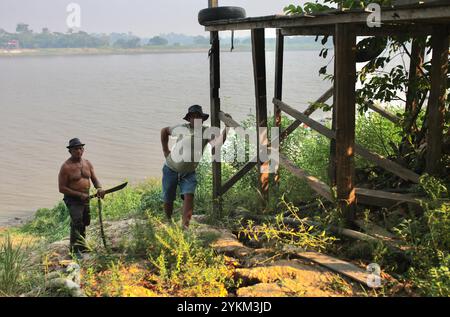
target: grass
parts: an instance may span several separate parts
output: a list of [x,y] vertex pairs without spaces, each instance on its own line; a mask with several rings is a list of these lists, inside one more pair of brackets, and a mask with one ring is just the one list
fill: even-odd
[[[97,231],[87,236],[92,248],[92,260],[84,265],[82,275],[83,288],[89,296],[227,296],[231,290],[236,288],[232,270],[221,255],[215,254],[208,246],[215,236],[198,236],[192,231],[185,232],[179,227],[180,214],[176,214],[175,223],[164,222],[164,214],[161,199],[161,185],[159,180],[152,180],[107,196],[103,203],[103,212],[105,221],[115,221],[132,218],[137,220],[130,233],[124,234],[117,250],[112,253],[106,253],[101,246]],[[383,245],[338,241],[315,228],[310,230],[307,226],[295,233],[279,219],[274,223],[266,223],[266,227],[243,226],[244,232],[249,237],[321,250],[381,264],[382,268],[403,282],[412,284],[419,294],[430,296],[450,296],[450,234],[450,205],[444,198],[448,197],[448,185],[436,179],[424,176],[418,190],[427,194],[431,202],[423,206],[424,214],[405,214],[395,210],[365,210],[364,219],[387,224],[410,249],[406,255],[412,259],[411,263],[400,263],[394,254]],[[33,220],[18,229],[10,229],[0,237],[0,291],[2,296],[14,296],[38,289],[35,295],[44,295],[45,263],[35,263],[30,268],[31,260],[30,246],[34,243],[33,250],[68,236],[70,220],[67,209],[61,201],[54,208],[38,210]],[[255,168],[245,176],[223,197],[224,211],[222,215],[213,214],[211,206],[212,181],[210,165],[205,158],[197,168],[198,185],[195,197],[195,214],[207,214],[210,223],[224,227],[236,228],[237,219],[230,216],[238,207],[254,212],[259,212],[263,203],[257,191],[257,176]],[[338,210],[321,207],[302,213],[294,206],[315,200],[314,195],[305,182],[299,180],[282,168],[280,188],[271,187],[269,207],[263,212],[274,216],[291,211],[294,218],[308,216],[324,224],[335,223],[339,216]],[[308,172],[326,182],[329,150],[329,140],[308,129],[300,128],[288,137],[283,146],[289,158]],[[380,154],[388,156],[393,154],[393,148],[386,139],[396,143],[400,138],[399,129],[375,114],[359,116],[357,122],[357,142]],[[229,179],[243,164],[225,163],[222,168],[223,180]],[[337,279],[330,286],[337,291],[345,294],[349,288]],[[91,206],[92,226],[97,227],[97,201],[93,199]],[[370,168],[370,163],[358,158],[357,168]],[[385,289],[376,295],[385,295],[390,293]],[[287,126],[291,121],[284,119],[283,126]],[[175,209],[181,205],[177,200]],[[225,146],[234,146],[231,141]],[[41,258],[49,256],[41,253]]]

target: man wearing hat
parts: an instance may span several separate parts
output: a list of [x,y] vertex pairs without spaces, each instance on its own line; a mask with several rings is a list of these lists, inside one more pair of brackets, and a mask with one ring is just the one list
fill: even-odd
[[[193,211],[193,205],[195,189],[197,184],[196,173],[195,171],[198,165],[204,149],[209,142],[212,145],[225,142],[227,131],[227,127],[223,130],[222,134],[214,139],[203,137],[204,133],[207,128],[202,123],[208,119],[208,114],[203,113],[202,107],[198,105],[194,105],[189,108],[188,112],[184,118],[188,123],[178,125],[161,129],[161,140],[163,152],[166,159],[162,170],[163,174],[162,180],[164,207],[167,218],[170,220],[173,213],[173,204],[176,198],[177,187],[180,186],[180,193],[183,200],[183,210],[182,223],[184,229],[188,228]],[[178,135],[177,141],[171,152],[168,146],[169,136]],[[189,154],[180,158],[180,153],[187,149],[191,149]]]
[[84,145],[77,137],[69,141],[68,149],[71,157],[65,161],[61,167],[58,178],[59,188],[60,193],[64,194],[64,201],[69,210],[71,221],[70,244],[71,253],[79,253],[87,250],[84,244],[86,228],[90,223],[89,194],[91,180],[96,189],[99,197],[103,198],[105,194],[101,187],[100,182],[95,174],[93,165],[87,160],[82,158],[84,151]]

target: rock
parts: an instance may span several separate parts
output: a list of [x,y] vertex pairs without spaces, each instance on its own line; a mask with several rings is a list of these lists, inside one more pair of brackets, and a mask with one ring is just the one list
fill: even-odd
[[201,224],[205,224],[207,222],[208,218],[208,216],[206,215],[193,215],[192,217],[192,221],[194,221]]
[[[337,294],[326,287],[332,279],[333,273],[312,264],[306,265],[297,260],[279,260],[267,266],[261,266],[257,267],[236,269],[236,278],[241,280],[244,285],[255,284],[254,286],[262,284],[266,286],[275,287],[275,293],[279,295],[281,291],[286,293],[282,296],[336,296]],[[253,288],[249,290],[245,290],[245,292],[258,292],[261,290],[263,294],[267,289]],[[279,287],[273,285],[276,283]],[[257,296],[264,296],[262,295],[254,295]]]
[[73,262],[71,263],[70,263],[66,269],[67,277],[67,278],[71,280],[77,284],[81,284],[80,267],[77,263]]
[[48,282],[47,288],[57,292],[62,292],[63,294],[67,294],[73,297],[86,297],[86,296],[78,284],[66,278],[54,278]]
[[203,225],[195,229],[197,234],[201,235],[212,234],[216,236],[215,240],[209,245],[218,252],[234,258],[240,258],[245,257],[253,253],[253,249],[247,247],[242,244],[233,233],[228,230],[224,229],[215,228],[207,225]]
[[275,251],[266,248],[262,248],[260,249],[255,249],[252,254],[250,254],[247,258],[243,259],[243,267],[247,267],[247,268],[251,267],[258,266],[265,264],[275,255]]
[[240,297],[284,297],[293,296],[292,292],[287,288],[279,285],[275,283],[261,283],[252,286],[241,288],[237,290],[237,296]]

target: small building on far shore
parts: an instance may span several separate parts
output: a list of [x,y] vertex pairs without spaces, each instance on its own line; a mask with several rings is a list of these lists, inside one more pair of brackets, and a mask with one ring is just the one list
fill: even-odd
[[12,40],[8,41],[5,48],[8,50],[15,50],[20,49],[20,45],[18,40]]

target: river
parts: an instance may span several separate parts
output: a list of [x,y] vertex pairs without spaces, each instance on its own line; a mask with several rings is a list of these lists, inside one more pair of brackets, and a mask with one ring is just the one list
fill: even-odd
[[[22,57],[0,58],[0,226],[12,218],[30,216],[38,208],[54,206],[61,198],[57,186],[57,177],[60,166],[69,155],[66,148],[69,138],[78,137],[86,144],[85,157],[93,163],[97,173],[105,188],[126,179],[135,184],[150,177],[161,177],[161,168],[164,161],[160,143],[160,131],[162,127],[181,123],[189,105],[200,104],[209,114],[209,62],[206,52],[132,55],[37,57]],[[221,56],[221,93],[222,110],[229,113],[238,121],[244,120],[249,114],[255,114],[255,101],[251,52],[223,52]],[[285,56],[284,91],[283,100],[301,110],[328,89],[331,84],[319,78],[318,71],[327,62],[319,56],[319,51],[286,51]],[[271,114],[274,81],[274,52],[267,52],[267,97]]]

